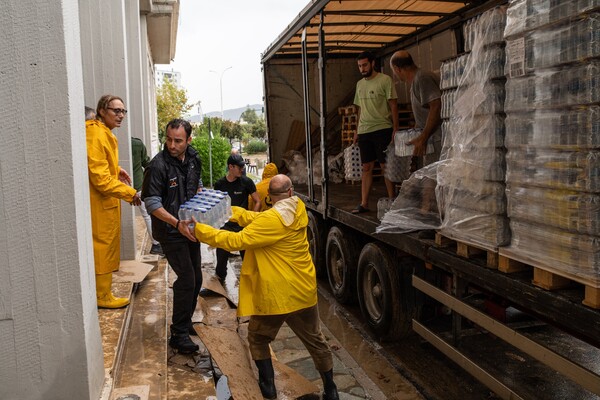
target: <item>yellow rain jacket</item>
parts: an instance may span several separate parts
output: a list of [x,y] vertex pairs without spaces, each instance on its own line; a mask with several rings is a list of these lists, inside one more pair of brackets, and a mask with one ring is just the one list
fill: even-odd
[[239,232],[233,232],[216,229],[204,224],[196,223],[195,234],[199,240],[212,246],[222,248],[228,251],[246,250],[241,269],[239,292],[238,316],[284,314],[313,306],[317,303],[317,286],[315,269],[310,255],[306,232],[308,218],[305,206],[296,195],[287,199],[279,201],[270,209],[264,212],[255,212],[232,206],[233,217],[229,220],[236,222],[245,229]]
[[117,271],[119,267],[120,257],[120,199],[131,202],[136,193],[134,188],[123,183],[118,180],[120,168],[118,164],[118,142],[116,136],[99,120],[87,120],[86,125],[86,134],[88,166],[90,199],[95,268],[95,274],[104,274]]
[[[272,207],[272,203],[270,198],[268,195],[268,189],[271,178],[278,174],[277,166],[273,163],[268,163],[265,167],[262,174],[262,180],[256,186],[256,190],[258,194],[260,199],[261,207],[259,211],[264,211]],[[247,209],[252,210],[254,209],[254,201],[250,195],[248,198],[249,205]]]

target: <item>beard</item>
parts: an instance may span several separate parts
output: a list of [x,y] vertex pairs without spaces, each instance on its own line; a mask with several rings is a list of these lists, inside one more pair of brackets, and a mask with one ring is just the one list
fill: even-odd
[[369,69],[368,71],[362,72],[362,76],[365,78],[371,77],[373,73],[373,69]]

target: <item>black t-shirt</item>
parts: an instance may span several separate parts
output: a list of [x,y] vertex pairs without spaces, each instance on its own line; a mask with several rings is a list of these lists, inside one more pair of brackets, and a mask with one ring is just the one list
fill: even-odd
[[[256,192],[256,187],[253,181],[249,178],[245,176],[241,176],[241,177],[232,182],[229,182],[226,177],[220,179],[214,184],[214,189],[226,192],[228,193],[231,199],[231,205],[241,207],[248,210],[248,196],[255,192]],[[233,227],[238,225],[228,221],[225,226]]]

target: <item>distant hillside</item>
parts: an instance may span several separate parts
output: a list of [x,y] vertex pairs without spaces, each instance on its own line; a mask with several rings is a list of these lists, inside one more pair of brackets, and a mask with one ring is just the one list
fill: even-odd
[[[263,114],[263,104],[255,104],[233,109],[223,110],[224,118],[225,120],[238,121],[245,110],[249,108],[254,110],[259,116]],[[220,117],[221,114],[220,111],[213,111],[213,112],[204,113],[204,117]],[[201,122],[201,116],[197,114],[190,116],[189,120],[192,122]]]

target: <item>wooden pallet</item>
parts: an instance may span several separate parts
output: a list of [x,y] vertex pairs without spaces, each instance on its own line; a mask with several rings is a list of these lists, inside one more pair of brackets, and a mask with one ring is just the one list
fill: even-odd
[[533,277],[532,284],[546,290],[555,290],[573,286],[576,284],[582,284],[585,288],[585,294],[582,303],[587,306],[596,309],[600,309],[600,288],[595,282],[590,282],[583,278],[557,269],[542,263],[532,258],[517,252],[509,247],[499,249],[499,265],[498,270],[502,272],[509,273],[533,269]]
[[435,245],[438,247],[448,247],[456,244],[456,254],[467,259],[480,258],[485,254],[486,260],[486,267],[492,269],[498,269],[498,248],[487,248],[479,244],[457,239],[441,233],[437,231],[435,238]]

